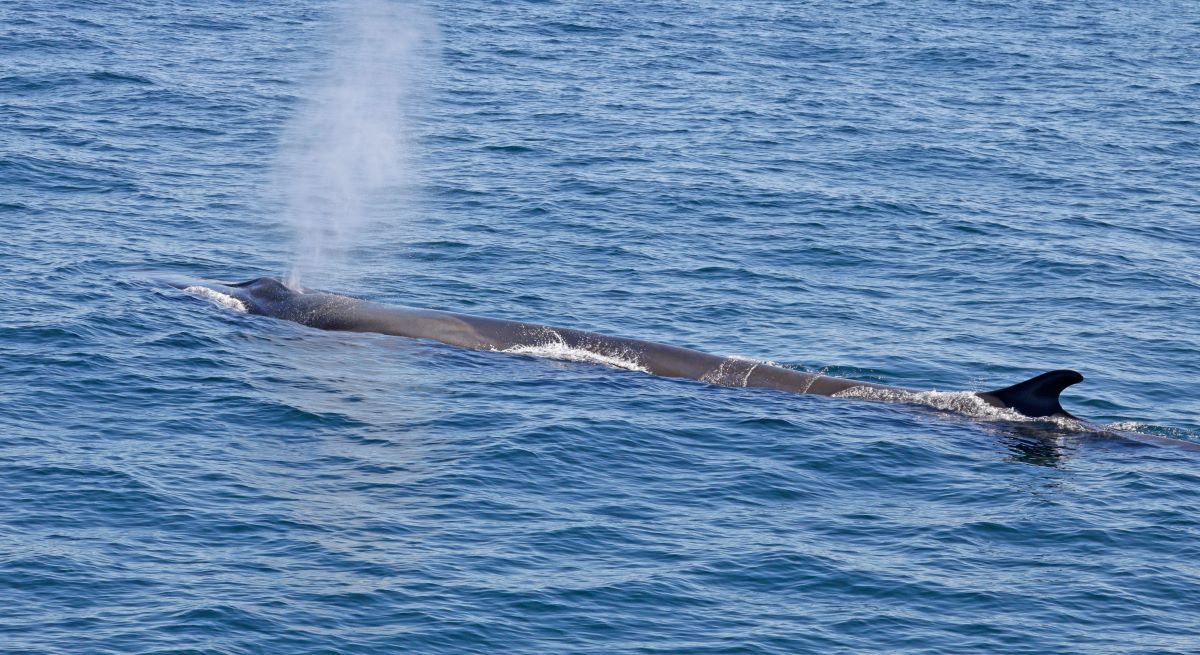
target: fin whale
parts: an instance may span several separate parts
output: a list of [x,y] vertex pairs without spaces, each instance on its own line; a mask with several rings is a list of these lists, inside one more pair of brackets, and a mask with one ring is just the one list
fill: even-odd
[[[917,393],[915,390],[799,371],[750,360],[717,356],[685,348],[579,330],[433,310],[387,305],[314,290],[291,289],[276,278],[263,277],[245,282],[228,284],[205,281],[169,281],[178,288],[201,286],[238,299],[249,313],[274,317],[325,330],[369,332],[436,341],[465,348],[501,351],[554,344],[628,362],[653,375],[692,379],[723,386],[764,388],[829,396],[884,392]],[[1058,396],[1067,387],[1083,380],[1082,374],[1069,370],[1055,370],[1002,389],[974,393],[990,406],[1011,409],[1031,418],[1054,417],[1074,418],[1061,407]]]

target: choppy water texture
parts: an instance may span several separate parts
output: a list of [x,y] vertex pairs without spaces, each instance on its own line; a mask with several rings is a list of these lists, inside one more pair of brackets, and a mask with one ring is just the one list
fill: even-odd
[[[239,312],[153,282],[142,270],[234,280],[289,271],[293,247],[276,166],[282,136],[328,57],[329,3],[11,1],[0,5],[0,645],[4,653],[608,653],[997,652],[1182,653],[1200,650],[1200,455],[1045,426],[979,420],[912,406],[716,387],[581,362],[476,351],[377,335],[327,333]],[[390,221],[363,226],[352,256],[308,284],[370,299],[580,327],[928,390],[994,388],[1055,367],[1078,368],[1088,379],[1063,396],[1071,412],[1140,432],[1200,442],[1200,229],[1200,72],[1200,11],[1193,2],[711,2],[489,3],[457,0],[424,6],[434,25],[411,156],[418,183],[384,199]]]

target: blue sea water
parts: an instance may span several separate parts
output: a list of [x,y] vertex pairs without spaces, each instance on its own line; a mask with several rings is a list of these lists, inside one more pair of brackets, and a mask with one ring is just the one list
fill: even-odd
[[[329,333],[230,310],[155,282],[154,271],[232,280],[288,273],[297,251],[278,176],[283,137],[336,50],[337,5],[325,2],[7,0],[0,8],[0,653],[1186,653],[1200,651],[1200,453],[1045,424],[1000,422],[913,406],[717,387],[583,363],[481,352],[380,335]],[[350,253],[305,283],[378,301],[566,325],[922,389],[991,389],[1055,368],[1078,368],[1087,380],[1063,394],[1067,410],[1118,430],[1200,443],[1200,9],[1192,2],[897,1],[496,3],[434,0],[413,11],[424,23],[405,179],[373,201],[384,209],[351,237]]]

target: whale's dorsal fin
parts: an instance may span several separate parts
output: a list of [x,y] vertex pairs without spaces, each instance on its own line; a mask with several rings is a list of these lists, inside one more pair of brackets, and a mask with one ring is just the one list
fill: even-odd
[[986,400],[996,399],[1006,407],[1011,408],[1029,417],[1045,417],[1058,415],[1075,418],[1060,407],[1059,394],[1067,387],[1083,380],[1083,375],[1072,370],[1054,370],[1008,387],[978,394]]

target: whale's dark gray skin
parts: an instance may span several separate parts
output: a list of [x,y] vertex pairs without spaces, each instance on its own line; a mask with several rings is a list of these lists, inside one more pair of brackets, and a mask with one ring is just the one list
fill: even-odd
[[[711,355],[690,349],[578,330],[431,310],[385,305],[324,292],[292,289],[275,279],[266,277],[232,285],[209,282],[169,281],[176,287],[204,286],[242,301],[248,312],[288,320],[319,329],[368,332],[432,340],[470,349],[503,350],[557,344],[632,363],[651,374],[669,377],[688,378],[714,384],[738,387],[755,387],[829,396],[840,394],[880,397],[888,392],[917,393],[912,390],[792,370],[755,361]],[[1067,370],[1052,371],[1003,389],[975,394],[990,406],[1012,409],[1028,417],[1071,417],[1058,403],[1061,390],[1084,379],[1079,373]]]

